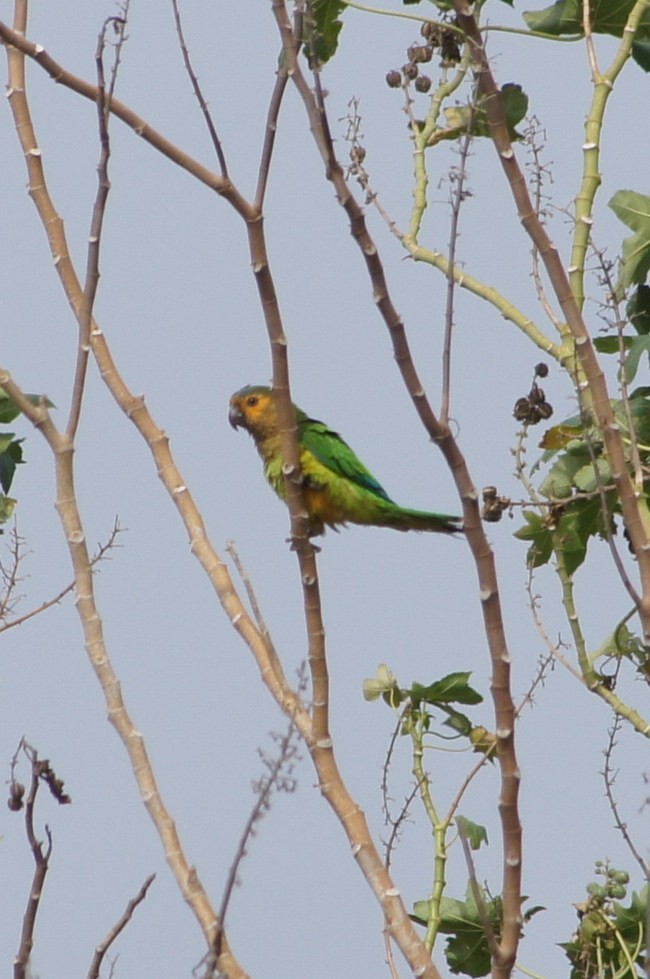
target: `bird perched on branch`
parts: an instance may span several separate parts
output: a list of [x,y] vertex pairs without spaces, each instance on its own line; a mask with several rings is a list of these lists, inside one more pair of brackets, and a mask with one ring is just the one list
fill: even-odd
[[[402,531],[417,530],[451,534],[462,530],[459,517],[404,508],[395,503],[343,439],[322,422],[310,418],[294,404],[299,443],[303,501],[309,517],[309,536],[323,534],[326,526],[335,527],[349,523],[395,528]],[[280,431],[275,394],[271,388],[263,386],[246,386],[231,396],[228,420],[234,428],[243,427],[251,434],[262,459],[266,478],[278,496],[286,501]]]

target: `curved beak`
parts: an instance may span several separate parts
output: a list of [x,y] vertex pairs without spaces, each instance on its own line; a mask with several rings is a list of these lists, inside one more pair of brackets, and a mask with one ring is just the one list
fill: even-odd
[[236,429],[244,424],[244,416],[239,407],[235,404],[231,403],[229,408],[228,419],[231,426]]

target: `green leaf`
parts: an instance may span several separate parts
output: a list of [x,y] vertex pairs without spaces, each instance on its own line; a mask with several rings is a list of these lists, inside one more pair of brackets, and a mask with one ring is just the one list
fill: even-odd
[[[434,144],[442,139],[456,139],[468,133],[476,137],[491,138],[491,133],[484,99],[476,105],[457,105],[445,109],[446,129],[437,131],[432,141]],[[501,89],[504,112],[510,138],[514,141],[523,139],[523,135],[514,128],[525,116],[528,109],[528,97],[520,85],[513,83],[505,83]]]
[[620,220],[633,231],[641,232],[650,238],[650,197],[633,191],[620,190],[614,194],[609,202],[609,206]]
[[640,934],[642,934],[647,922],[649,888],[647,884],[640,893],[633,892],[630,904],[627,908],[615,901],[613,907],[615,914],[614,924],[618,931],[628,943],[628,947],[633,948],[635,947]]
[[634,338],[631,343],[625,361],[625,372],[626,380],[630,383],[634,380],[643,354],[647,354],[650,360],[650,335],[641,335]]
[[0,453],[4,453],[8,448],[11,444],[14,438],[15,437],[13,433],[0,433]]
[[570,979],[590,979],[594,976],[616,977],[616,979],[637,979],[646,974],[644,968],[645,948],[644,935],[646,927],[648,904],[648,886],[639,894],[633,893],[629,908],[614,902],[599,900],[594,896],[594,889],[587,888],[590,898],[582,913],[578,929],[571,941],[560,944],[572,965]]
[[17,501],[7,496],[0,494],[0,524],[7,522],[12,516],[16,506]]
[[304,33],[304,39],[305,51],[311,68],[315,68],[324,64],[331,59],[336,52],[342,25],[341,16],[346,4],[340,0],[312,0],[311,9],[314,18],[309,22],[305,14]]
[[[644,328],[646,324],[640,316],[636,323],[642,328],[638,330],[640,336],[608,336],[596,338],[593,342],[595,347],[599,352],[607,354],[619,354],[622,345],[626,352],[625,361],[625,376],[628,383],[633,381],[639,368],[639,364],[643,354],[648,354],[650,360],[650,336]],[[650,317],[647,324],[650,328]]]
[[515,538],[526,541],[531,541],[531,545],[528,550],[526,561],[528,567],[535,568],[547,564],[553,554],[553,539],[551,531],[548,525],[540,515],[531,511],[524,511],[523,515],[526,521],[525,525],[515,532]]
[[650,72],[650,38],[646,37],[641,37],[634,40],[632,46],[632,55],[637,64],[646,72]]
[[644,284],[640,284],[631,298],[628,303],[626,309],[627,318],[632,326],[638,334],[643,335],[650,334],[650,286]]
[[455,821],[460,833],[468,842],[472,850],[477,851],[480,847],[482,843],[488,844],[488,838],[486,829],[481,825],[475,823],[463,816],[459,815]]
[[[550,6],[538,11],[528,11],[524,13],[524,19],[529,29],[557,36],[565,34],[583,34],[583,13],[582,0],[559,0]],[[621,37],[629,15],[636,0],[590,0],[590,25],[593,32]],[[650,12],[646,11],[641,20],[637,34],[637,40],[646,37],[650,29]]]
[[405,696],[399,688],[397,679],[385,664],[380,664],[375,677],[363,679],[363,695],[365,700],[371,702],[382,697],[387,704],[396,709],[403,700]]
[[480,703],[484,700],[481,695],[469,685],[468,681],[471,676],[471,672],[454,672],[426,687],[416,682],[412,684],[411,697],[415,706],[419,706],[422,702],[434,705],[441,704],[457,703],[471,705]]
[[586,443],[582,439],[569,442],[566,447],[566,451],[559,456],[540,486],[540,492],[545,496],[552,499],[566,499],[572,495],[576,473],[590,463],[591,459]]
[[0,388],[0,423],[5,424],[9,423],[20,415],[20,411],[10,397]]
[[593,345],[598,352],[608,354],[619,354],[621,347],[621,340],[624,348],[628,349],[632,342],[632,338],[628,336],[603,336],[594,338]]
[[548,461],[559,449],[566,448],[571,442],[580,438],[584,427],[581,420],[574,418],[553,426],[545,432],[543,437],[539,444],[541,448],[547,450],[542,458],[533,467],[532,472],[536,472],[542,462]]
[[[471,884],[468,884],[465,901],[460,901],[446,896],[442,897],[440,904],[440,932],[451,936],[446,943],[445,953],[450,970],[456,974],[462,974],[473,977],[481,977],[489,974],[491,967],[491,957],[485,932]],[[491,928],[497,940],[500,939],[503,913],[501,897],[492,898],[485,888],[480,888],[480,895]],[[433,903],[429,900],[415,902],[411,918],[426,927],[431,917]],[[522,914],[522,920],[526,922],[544,907],[537,906]],[[522,896],[522,903],[528,899]]]
[[443,725],[450,728],[455,731],[461,735],[469,738],[473,729],[473,725],[469,718],[464,714],[448,706],[442,708],[448,715],[447,719],[443,722]]
[[[471,977],[481,977],[489,974],[491,967],[491,956],[477,904],[471,886],[468,886],[464,903],[444,896],[441,902],[441,918],[440,931],[451,936],[447,941],[445,951],[447,962],[452,972],[456,974],[462,973]],[[502,903],[500,898],[491,899],[482,887],[481,892],[488,918],[497,939],[500,935],[502,916]]]
[[574,483],[578,490],[589,493],[593,492],[602,486],[607,486],[612,480],[611,468],[608,461],[603,458],[598,458],[595,467],[591,462],[576,471],[574,477]]
[[[9,490],[15,473],[16,466],[23,462],[23,456],[21,444],[23,440],[12,440],[6,448],[2,448],[5,436],[0,436],[0,485],[6,494]],[[9,439],[13,439],[12,435]]]
[[[0,387],[0,424],[6,424],[11,422],[21,414],[20,410],[12,399]],[[55,407],[53,403],[44,395],[28,394],[25,396],[35,405],[44,404],[48,407]]]
[[650,268],[650,197],[632,191],[620,190],[610,199],[609,205],[619,219],[636,233],[624,239],[623,243],[621,269],[617,286],[617,293],[622,296],[631,285],[644,283]]

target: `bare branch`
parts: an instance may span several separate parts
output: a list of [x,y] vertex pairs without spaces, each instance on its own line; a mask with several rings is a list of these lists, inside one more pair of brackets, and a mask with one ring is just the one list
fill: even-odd
[[24,737],[20,743],[12,761],[11,772],[9,808],[17,812],[23,808],[22,796],[25,789],[15,780],[15,771],[19,753],[23,752],[29,760],[31,768],[31,779],[29,792],[24,803],[25,813],[25,830],[35,866],[30,892],[23,920],[19,950],[14,961],[14,979],[27,979],[29,964],[34,941],[34,931],[52,851],[52,837],[49,827],[45,824],[46,845],[37,839],[34,824],[35,805],[40,782],[45,780],[51,792],[60,804],[70,803],[69,797],[62,791],[63,782],[57,779],[52,770],[48,761],[39,759],[36,750],[24,741]]
[[270,164],[275,142],[279,112],[288,81],[288,73],[286,65],[282,64],[278,70],[276,80],[268,108],[264,139],[258,171],[258,180],[255,194],[254,207],[261,210],[264,203],[270,168]]
[[452,170],[453,191],[451,195],[451,217],[448,256],[449,266],[447,278],[447,289],[445,315],[445,327],[442,364],[443,369],[440,420],[443,426],[448,426],[451,394],[451,367],[452,339],[454,320],[454,302],[456,281],[453,273],[456,266],[456,251],[458,242],[461,207],[467,195],[465,188],[467,173],[467,161],[472,143],[471,130],[472,113],[470,113],[470,122],[468,126],[468,133],[462,140],[459,154],[460,164]]
[[197,76],[193,68],[183,29],[178,0],[172,0],[176,29],[183,57],[184,64],[205,121],[219,164],[222,177],[228,180],[228,170],[224,152],[214,121],[207,102],[204,96]]
[[99,974],[102,963],[107,951],[131,920],[138,905],[143,902],[151,885],[155,879],[156,875],[151,873],[146,879],[135,897],[129,901],[125,910],[119,919],[96,949],[86,979],[99,979]]
[[[135,133],[178,166],[185,170],[198,180],[228,200],[241,216],[246,217],[250,215],[249,205],[228,179],[208,169],[159,133],[129,107],[114,97],[110,104],[110,111],[132,129]],[[54,80],[92,102],[97,102],[97,87],[74,75],[62,67],[40,46],[28,40],[17,30],[13,30],[0,21],[0,38],[8,47],[9,56],[12,49],[29,57],[42,67]],[[10,101],[17,92],[11,85],[8,94]],[[38,147],[35,140],[30,143],[32,151]]]
[[[0,625],[0,633],[16,626],[21,625],[35,616],[59,603],[69,594],[74,590],[75,584],[73,580],[53,598],[46,601],[36,608],[25,614]],[[103,559],[106,553],[116,545],[115,541],[121,529],[116,521],[107,543],[99,546],[98,552],[92,557],[90,564],[92,568]]]
[[[85,282],[78,318],[79,335],[74,383],[68,422],[66,430],[69,437],[74,440],[79,422],[90,350],[90,334],[92,314],[100,278],[99,259],[104,218],[110,186],[108,171],[110,148],[107,105],[112,97],[116,81],[122,46],[125,40],[126,18],[129,9],[126,1],[123,17],[111,17],[104,21],[98,40],[95,58],[97,74],[97,107],[100,147],[100,156],[97,168],[98,186],[94,204],[88,242]],[[110,24],[119,32],[109,90],[106,92],[103,61],[107,30]]]
[[241,866],[258,825],[270,808],[272,794],[277,791],[294,792],[297,784],[293,775],[294,765],[299,758],[298,747],[296,743],[297,729],[292,721],[285,734],[273,736],[278,748],[276,757],[270,760],[260,751],[260,755],[268,773],[255,782],[253,786],[257,799],[248,818],[238,844],[235,856],[227,877],[218,914],[219,926],[213,942],[213,947],[207,959],[207,970],[206,977],[212,977],[220,958],[227,912],[237,883]]
[[5,620],[15,606],[18,600],[13,598],[15,590],[20,580],[18,573],[22,557],[22,549],[23,539],[19,536],[15,522],[11,532],[11,543],[9,547],[11,562],[8,567],[0,558],[0,576],[3,582],[3,592],[0,598],[0,623],[0,633],[7,627]]
[[609,734],[607,747],[604,753],[605,762],[602,774],[605,786],[605,792],[614,820],[614,824],[621,834],[631,854],[639,866],[646,881],[650,881],[650,864],[642,858],[631,837],[626,824],[622,819],[614,793],[614,785],[617,774],[612,767],[612,760],[617,736],[621,726],[621,716],[615,715]]

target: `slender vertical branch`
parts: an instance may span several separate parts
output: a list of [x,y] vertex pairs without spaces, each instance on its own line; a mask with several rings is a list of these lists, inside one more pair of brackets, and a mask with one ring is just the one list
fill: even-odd
[[581,185],[576,198],[576,218],[569,270],[571,286],[579,309],[584,308],[584,290],[585,262],[590,240],[595,198],[602,182],[600,171],[600,152],[602,133],[606,109],[618,76],[630,57],[637,29],[648,8],[648,0],[637,0],[630,11],[616,52],[608,69],[602,74],[598,69],[590,26],[589,3],[583,2],[583,25],[592,75],[593,94],[585,125],[585,140],[583,144],[583,171]]
[[[41,777],[40,764],[37,752],[22,740],[20,747],[29,759],[31,767],[31,778],[29,791],[25,803],[25,831],[34,862],[34,870],[30,892],[23,920],[19,949],[14,961],[13,979],[27,979],[34,938],[34,932],[53,845],[51,831],[45,825],[46,844],[38,840],[34,826],[35,805]],[[16,784],[12,773],[12,787]],[[22,802],[13,808],[22,808]]]
[[521,777],[515,750],[515,708],[510,686],[510,657],[505,634],[494,557],[479,519],[477,494],[462,454],[448,427],[443,426],[432,410],[412,359],[403,323],[392,304],[378,250],[367,229],[363,213],[350,193],[332,145],[321,123],[322,112],[306,82],[296,58],[292,35],[283,0],[273,0],[273,8],[290,66],[291,76],[303,100],[315,141],[324,162],[326,175],[335,187],[337,198],[348,216],[353,237],[361,249],[372,284],[376,304],[390,332],[396,360],[407,388],[422,422],[433,441],[437,443],[447,462],[463,501],[466,536],[476,564],[479,582],[479,593],[492,665],[491,691],[495,707],[497,754],[502,779],[499,803],[504,848],[503,870],[504,929],[494,979],[508,976],[514,963],[521,930],[522,833],[518,807],[518,796]]
[[630,853],[640,868],[646,882],[650,883],[650,864],[642,857],[631,836],[626,823],[622,819],[617,801],[614,792],[614,785],[617,773],[612,766],[612,759],[621,723],[620,717],[616,716],[610,730],[606,749],[604,753],[604,767],[602,772],[605,788],[605,793],[614,819],[614,823],[624,840]]
[[183,29],[178,0],[172,0],[173,10],[177,33],[185,67],[188,76],[205,121],[219,165],[222,178],[228,179],[228,169],[224,151],[211,113],[207,102],[204,96],[197,76],[193,68]]
[[270,169],[270,164],[276,137],[279,113],[288,80],[288,72],[285,64],[281,64],[278,69],[276,80],[268,108],[264,140],[258,170],[258,178],[254,201],[254,207],[261,210],[264,204]]
[[[79,422],[90,350],[90,333],[92,314],[100,278],[99,261],[102,233],[110,185],[108,174],[108,165],[110,157],[110,147],[107,105],[112,97],[116,81],[121,49],[125,39],[127,4],[124,18],[109,17],[104,23],[99,35],[95,57],[97,76],[97,108],[100,149],[100,156],[97,168],[98,186],[94,204],[88,243],[85,281],[78,319],[78,337],[77,358],[70,410],[66,431],[70,439],[74,440]],[[106,41],[106,34],[110,24],[118,31],[119,38],[108,93],[106,89],[103,59]]]
[[449,267],[447,278],[447,286],[445,316],[445,327],[442,364],[442,393],[440,415],[441,425],[448,426],[449,416],[451,393],[451,368],[452,338],[454,321],[455,279],[453,273],[456,263],[456,254],[459,232],[460,215],[462,204],[465,199],[465,182],[467,174],[466,166],[471,144],[471,125],[467,135],[461,140],[460,155],[460,165],[454,169],[454,188],[451,196],[452,200],[448,255]]

